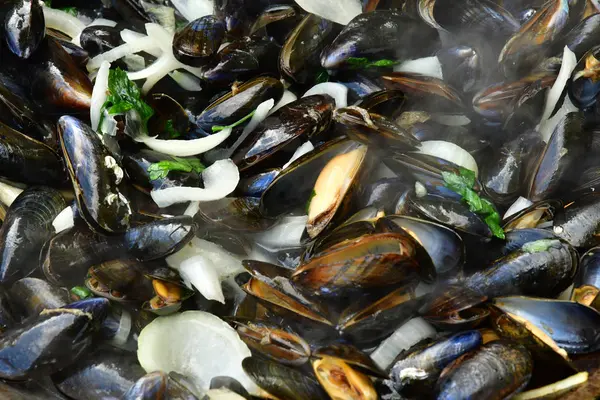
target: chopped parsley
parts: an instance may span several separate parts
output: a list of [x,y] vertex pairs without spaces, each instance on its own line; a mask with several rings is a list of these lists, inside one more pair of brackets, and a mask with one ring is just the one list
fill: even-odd
[[69,291],[74,295],[78,297],[78,298],[82,300],[87,298],[92,297],[92,293],[87,287],[81,286],[75,286]]
[[364,69],[374,67],[392,67],[398,63],[392,60],[387,59],[383,59],[375,61],[371,61],[365,57],[349,57],[346,62],[353,68],[358,69]]
[[163,179],[167,177],[170,171],[191,172],[193,171],[199,173],[203,171],[206,167],[196,158],[188,158],[172,157],[172,160],[164,160],[150,165],[148,169],[149,176],[151,181],[159,179]]

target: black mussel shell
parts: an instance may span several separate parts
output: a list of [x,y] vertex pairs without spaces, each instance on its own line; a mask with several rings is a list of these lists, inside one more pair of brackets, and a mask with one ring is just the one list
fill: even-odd
[[61,211],[66,207],[66,203],[60,193],[54,189],[43,187],[30,187],[18,196],[10,207],[0,230],[0,283],[10,284],[21,278],[28,276],[37,268],[39,253],[45,242],[51,238],[54,233],[52,223]]
[[7,43],[11,51],[17,56],[24,59],[28,59],[38,47],[45,36],[45,20],[42,7],[39,0],[21,0],[16,3],[5,17],[4,30]]
[[70,302],[70,294],[66,288],[59,287],[49,284],[46,280],[30,277],[17,280],[10,288],[11,303],[16,312],[23,318],[31,317],[37,315],[45,309],[60,308]]
[[436,55],[440,62],[444,78],[452,87],[455,87],[465,93],[473,91],[481,82],[482,74],[480,57],[476,49],[468,46],[455,46],[453,47],[445,48],[438,51]]
[[122,398],[124,400],[155,399],[161,398],[164,394],[168,399],[195,400],[198,398],[184,386],[167,374],[161,371],[157,371],[148,374],[138,379]]
[[[597,13],[586,18],[573,28],[562,38],[553,45],[551,52],[552,55],[562,55],[565,44],[572,51],[575,53],[577,60],[580,60],[588,50],[599,45],[600,45],[600,40],[598,39],[600,32],[600,13]],[[585,2],[591,4],[594,2]]]
[[569,97],[574,104],[581,109],[586,109],[595,105],[597,96],[600,92],[600,85],[597,78],[599,73],[600,65],[598,58],[600,55],[600,45],[592,48],[583,55],[579,61],[572,74],[571,78],[568,82],[568,91]]
[[106,26],[100,25],[95,25],[84,28],[80,35],[80,41],[81,47],[89,53],[90,57],[94,57],[99,54],[103,53],[123,44],[120,33],[122,30],[117,27]]
[[124,175],[122,168],[104,146],[96,133],[85,123],[73,117],[63,115],[58,122],[61,144],[81,215],[92,228],[107,233],[115,233],[124,232],[129,226],[132,210],[129,201],[124,192],[122,182]]
[[226,30],[225,24],[220,20],[214,16],[208,15],[190,22],[175,34],[173,41],[173,53],[178,60],[185,64],[195,66],[200,66],[206,64],[211,57],[217,52],[225,36]]
[[593,194],[589,194],[567,205],[563,208],[557,211],[553,223],[553,233],[573,246],[579,248],[589,248],[595,246],[600,245],[600,241],[598,235],[600,231],[600,196]]
[[580,264],[580,268],[575,283],[575,287],[580,287],[586,285],[593,286],[600,289],[600,248],[595,247],[589,250],[581,257]]

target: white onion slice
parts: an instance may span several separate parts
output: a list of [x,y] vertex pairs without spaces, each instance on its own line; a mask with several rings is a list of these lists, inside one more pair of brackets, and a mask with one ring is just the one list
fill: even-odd
[[90,114],[91,126],[94,131],[97,131],[101,115],[102,107],[107,99],[108,83],[110,66],[110,62],[104,61],[100,66],[96,77],[91,99]]
[[0,203],[4,204],[5,206],[10,207],[14,201],[23,191],[23,189],[15,187],[3,182],[0,182]]
[[563,54],[561,67],[557,78],[551,89],[549,90],[543,115],[541,120],[543,121],[549,118],[557,103],[571,75],[577,64],[577,60],[575,54],[565,45]]
[[182,157],[197,155],[208,151],[216,147],[229,137],[232,131],[232,128],[226,128],[219,132],[202,138],[189,140],[167,140],[157,139],[153,137],[143,136],[136,138],[136,140],[142,142],[151,149],[170,155]]
[[534,203],[530,201],[530,200],[521,196],[520,196],[508,209],[503,217],[503,220],[505,220],[511,216],[529,207]]
[[69,206],[62,210],[55,218],[52,223],[56,233],[58,233],[62,231],[70,228],[74,226],[74,216],[73,209]]
[[64,33],[74,39],[78,37],[86,25],[76,17],[64,11],[43,6],[43,10],[46,28],[53,29]]
[[565,98],[562,106],[550,119],[544,120],[538,125],[537,130],[540,134],[542,138],[545,142],[548,142],[560,120],[564,117],[569,113],[574,112],[578,112],[579,110],[571,101],[568,95]]
[[362,13],[362,6],[360,0],[337,0],[333,1],[315,0],[296,0],[297,4],[306,11],[321,17],[346,26],[353,18]]
[[177,203],[181,203],[191,201],[212,201],[222,199],[234,191],[240,179],[238,168],[230,159],[225,160],[219,160],[203,171],[202,176],[204,184],[204,188],[187,187],[174,187],[158,190],[152,190],[151,196],[157,205],[162,208]]
[[511,399],[516,400],[526,400],[558,398],[561,395],[588,381],[588,372],[579,372],[563,380],[541,387],[517,394]]
[[282,97],[276,105],[270,110],[269,115],[273,114],[275,112],[284,106],[293,102],[297,100],[297,96],[292,92],[288,90],[285,90]]
[[477,177],[478,173],[478,167],[476,162],[472,155],[462,148],[455,144],[447,141],[432,140],[432,141],[423,141],[419,150],[420,153],[438,157],[451,162],[474,172]]
[[313,95],[323,94],[327,94],[334,98],[336,103],[336,108],[342,108],[347,107],[348,89],[347,87],[339,83],[329,82],[324,82],[314,86],[305,93],[302,97],[307,97]]
[[224,388],[217,389],[211,389],[205,393],[205,400],[245,400],[245,398],[238,394],[228,389]]
[[254,131],[259,124],[268,116],[269,112],[274,106],[274,99],[270,99],[261,103],[256,109],[252,117],[247,125],[245,126],[240,138],[245,138],[249,134]]
[[202,89],[199,79],[193,75],[186,72],[176,71],[169,72],[169,76],[182,88],[188,91],[201,91]]
[[137,356],[140,364],[147,372],[160,371],[169,372],[173,371],[188,377],[198,387],[204,390],[208,390],[212,378],[216,376],[227,376],[237,379],[250,393],[258,394],[258,388],[244,372],[241,365],[243,359],[251,356],[251,352],[233,328],[213,314],[201,311],[187,311],[168,316],[158,317],[144,328],[139,335]]
[[214,11],[214,4],[213,0],[172,0],[171,2],[176,9],[180,12],[183,17],[190,21],[203,17],[203,16],[212,15]]
[[102,18],[98,18],[94,20],[89,24],[88,23],[87,27],[94,26],[106,26],[115,27],[117,24],[117,22],[112,20]]
[[401,352],[410,348],[424,339],[436,336],[436,330],[422,318],[418,317],[410,320],[397,329],[393,334],[382,342],[370,356],[375,363],[383,370],[387,370],[393,361]]
[[222,290],[221,283],[214,264],[207,257],[200,255],[195,255],[182,261],[177,267],[184,282],[192,290],[192,285],[207,299],[217,301],[224,304],[225,298]]
[[146,36],[135,41],[118,46],[104,53],[99,54],[91,59],[88,63],[86,67],[89,72],[94,71],[99,68],[103,61],[111,63],[127,55],[133,54],[142,51],[148,51],[148,49],[152,49],[157,47],[155,41],[151,38]]
[[282,168],[282,170],[284,170],[296,160],[306,154],[314,150],[314,147],[310,141],[307,141],[298,147],[291,158],[290,159]]
[[121,316],[119,322],[119,326],[116,333],[114,337],[110,340],[111,344],[115,345],[118,347],[124,346],[127,342],[127,340],[131,331],[132,324],[132,320],[131,315],[128,311],[121,307]]
[[255,242],[264,248],[273,251],[283,249],[295,248],[300,246],[300,240],[305,229],[308,218],[307,214],[302,216],[293,216],[283,217],[278,223],[268,230],[257,234],[254,237]]
[[418,73],[424,75],[429,76],[440,79],[444,79],[443,78],[442,66],[437,56],[433,56],[413,60],[409,60],[393,67],[394,72],[403,72]]
[[199,210],[199,206],[200,202],[198,201],[191,201],[188,206],[184,212],[184,215],[190,216],[192,217],[196,215]]

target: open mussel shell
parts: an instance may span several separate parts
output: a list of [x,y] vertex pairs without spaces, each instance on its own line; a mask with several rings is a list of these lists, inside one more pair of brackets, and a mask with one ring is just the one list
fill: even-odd
[[524,346],[505,340],[499,340],[485,344],[478,349],[463,355],[445,368],[437,384],[437,399],[470,398],[504,399],[523,390],[531,377],[533,366],[533,361],[529,352]]
[[17,57],[25,59],[29,58],[39,45],[45,35],[45,20],[41,4],[38,0],[19,0],[11,9],[5,17],[4,30],[6,41],[10,49]]
[[64,116],[59,119],[58,125],[60,134],[61,144],[81,215],[91,227],[105,233],[117,233],[124,232],[129,226],[132,210],[121,183],[124,178],[124,174],[121,167],[104,146],[98,136],[87,124],[73,117]]
[[371,289],[405,283],[418,280],[419,266],[416,260],[416,244],[409,236],[391,233],[383,233],[365,236],[335,245],[295,270],[292,277],[292,282],[300,287],[305,291],[324,296],[331,296],[342,292],[346,293],[361,289]]
[[553,221],[553,233],[573,246],[580,248],[589,248],[595,246],[600,245],[598,234],[600,231],[600,196],[593,194],[589,194],[567,205],[563,208],[558,210]]
[[58,389],[64,394],[72,398],[98,399],[109,398],[122,398],[132,385],[146,373],[137,362],[137,357],[133,354],[116,349],[102,347],[87,357],[52,375],[52,380]]
[[306,230],[309,237],[313,239],[326,230],[336,216],[344,216],[351,202],[353,192],[358,187],[360,180],[367,174],[371,164],[370,159],[372,158],[368,146],[360,144],[350,148],[344,153],[336,155],[322,168],[313,188],[313,195],[309,198],[310,203],[307,208],[308,216]]
[[483,73],[481,63],[480,56],[477,50],[468,46],[460,45],[441,49],[437,52],[436,56],[440,62],[444,78],[451,86],[455,87],[465,93],[473,91],[481,82]]
[[260,199],[252,197],[229,197],[223,199],[210,202],[206,202],[201,204],[195,218],[199,223],[200,229],[205,230],[230,230],[242,232],[260,232],[269,229],[277,220],[265,218],[259,211],[259,207]]
[[173,53],[176,58],[184,64],[198,67],[208,62],[211,56],[217,52],[226,34],[226,28],[224,23],[213,15],[208,15],[191,21],[175,34],[173,41]]
[[276,324],[271,323],[267,321],[256,320],[256,321],[235,318],[229,321],[236,329],[241,338],[250,348],[253,352],[287,365],[298,366],[305,364],[309,359],[311,352],[309,344],[302,338],[289,328],[285,329]]
[[331,344],[315,349],[312,353],[312,358],[317,358],[326,356],[340,359],[354,368],[370,376],[384,378],[388,375],[378,367],[368,354],[349,344],[337,342],[338,343]]
[[232,91],[219,98],[204,109],[201,114],[196,117],[194,121],[197,127],[208,133],[212,133],[211,128],[214,126],[228,126],[240,120],[245,117],[253,111],[263,102],[272,98],[276,103],[281,99],[284,90],[281,82],[274,78],[266,76],[256,78],[246,82],[236,87],[235,91]]
[[377,393],[369,377],[354,369],[343,360],[333,357],[325,356],[312,362],[313,370],[319,382],[331,398],[339,398],[356,397],[366,400],[374,400],[378,398]]
[[589,250],[581,256],[579,270],[575,282],[575,288],[586,285],[593,286],[600,289],[600,248],[596,247]]
[[331,42],[340,31],[340,26],[328,20],[313,14],[307,14],[289,34],[281,50],[279,60],[279,65],[281,72],[294,81],[303,84],[308,84],[315,81],[321,68],[321,64],[319,55],[326,45]]
[[0,283],[10,284],[21,278],[28,276],[36,269],[39,252],[46,241],[52,237],[54,230],[52,223],[61,211],[66,207],[66,203],[60,193],[53,189],[45,187],[30,187],[20,194],[15,200],[9,209],[0,229],[0,251],[2,255],[0,261]]
[[586,109],[595,105],[597,101],[596,97],[600,92],[600,86],[597,81],[598,69],[598,58],[600,55],[600,46],[597,45],[585,53],[579,61],[572,74],[571,78],[568,83],[568,91],[569,97],[574,104],[581,109]]
[[136,381],[129,389],[121,399],[125,400],[154,399],[160,399],[165,395],[169,398],[185,400],[194,400],[198,398],[184,386],[168,375],[164,372],[160,371],[156,371],[143,376]]
[[[333,42],[324,49],[321,54],[321,65],[326,69],[345,69],[356,67],[355,60],[365,58],[369,61],[374,62],[384,59],[390,59],[395,61],[404,60],[408,57],[415,58],[426,54],[429,47],[437,41],[437,33],[419,21],[408,17],[402,13],[395,10],[380,10],[372,12],[361,14],[354,18],[342,31]],[[403,32],[402,36],[397,34],[399,30]],[[419,42],[419,46],[414,45]]]
[[38,314],[45,309],[59,308],[62,307],[70,302],[70,297],[68,289],[51,285],[44,280],[36,278],[28,277],[16,281],[11,287],[9,291],[11,298],[11,304],[17,313],[23,318],[31,317]]
[[533,204],[530,206],[510,216],[502,221],[503,229],[506,233],[515,230],[532,229],[553,221],[556,213],[562,209],[562,202],[555,200],[545,200]]
[[241,172],[258,165],[266,166],[271,163],[275,163],[281,166],[286,162],[301,143],[317,136],[329,127],[335,103],[334,99],[328,95],[314,95],[299,99],[281,108],[266,118],[249,136],[244,139],[240,145],[233,153],[231,158],[238,166]]
[[278,174],[262,193],[260,204],[260,213],[267,218],[276,218],[303,206],[311,196],[316,181],[322,170],[329,161],[338,155],[344,154],[357,147],[359,143],[343,138],[337,138],[319,145],[312,151],[299,158]]
[[308,399],[321,400],[329,399],[329,397],[321,387],[316,379],[297,370],[272,361],[264,360],[254,357],[243,359],[242,366],[244,370],[248,375],[258,386],[277,398],[283,398],[291,400],[304,400]]
[[534,296],[555,297],[571,285],[575,276],[578,266],[578,256],[575,250],[568,244],[557,238],[551,239],[542,239],[527,243],[520,248],[497,260],[487,267],[471,275],[463,280],[463,284],[468,288],[490,298],[520,294]]
[[494,305],[503,311],[517,316],[535,326],[551,338],[558,346],[570,354],[579,354],[597,351],[600,347],[598,337],[600,330],[600,313],[590,307],[574,302],[548,299],[513,296],[495,299]]
[[0,375],[3,379],[12,380],[24,380],[37,375],[55,372],[76,361],[92,345],[92,335],[97,324],[101,323],[106,314],[108,307],[108,299],[91,299],[56,309],[48,309],[41,312],[38,317],[33,317],[17,327],[6,331],[0,340]]
[[[399,392],[409,390],[413,391],[426,390],[430,391],[442,370],[449,364],[464,354],[476,350],[483,342],[481,333],[475,330],[471,330],[456,334],[447,338],[443,338],[435,342],[425,346],[419,346],[415,349],[411,349],[405,353],[401,355],[399,359],[394,362],[390,372],[390,377],[393,383],[395,389]],[[415,379],[410,372],[413,369],[417,369],[426,375],[422,379]]]
[[575,169],[577,162],[583,159],[591,143],[591,138],[584,130],[583,124],[584,120],[582,115],[578,113],[569,113],[559,121],[546,145],[544,152],[540,155],[531,175],[528,198],[534,202],[554,197],[569,190],[575,180]]

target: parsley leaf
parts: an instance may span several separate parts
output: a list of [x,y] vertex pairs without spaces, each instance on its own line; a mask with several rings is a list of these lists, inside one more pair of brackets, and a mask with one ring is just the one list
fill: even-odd
[[365,57],[349,57],[346,62],[353,68],[359,69],[363,68],[364,69],[374,67],[391,67],[397,64],[397,62],[392,60],[387,59],[383,59],[375,61],[371,61]]
[[173,139],[181,136],[181,133],[176,130],[173,125],[173,121],[174,120],[170,119],[166,121],[165,127],[165,131],[170,139]]
[[228,126],[213,126],[212,129],[213,132],[218,132],[228,128],[234,128],[240,125],[249,119],[254,115],[256,110],[252,111],[252,112],[233,124]]
[[69,291],[73,294],[82,300],[93,296],[91,292],[87,287],[81,286],[75,286]]
[[167,177],[169,172],[171,171],[192,172],[201,173],[206,167],[201,163],[199,159],[193,158],[188,158],[172,157],[172,160],[164,160],[150,165],[147,170],[151,181],[159,179],[163,179]]
[[448,172],[442,172],[442,177],[447,188],[459,194],[469,207],[471,211],[483,217],[485,222],[494,236],[501,239],[505,238],[504,231],[500,225],[501,219],[493,203],[486,199],[481,197],[473,190],[476,180],[474,172],[464,168],[460,168],[459,174]]
[[77,9],[74,7],[66,7],[58,9],[62,11],[63,11],[76,17],[77,15]]
[[109,93],[107,99],[102,107],[101,114],[105,109],[110,114],[122,114],[130,110],[134,110],[138,112],[141,118],[143,128],[147,130],[147,123],[154,113],[153,109],[141,99],[141,94],[138,86],[127,78],[127,73],[119,68],[109,71],[108,88]]

